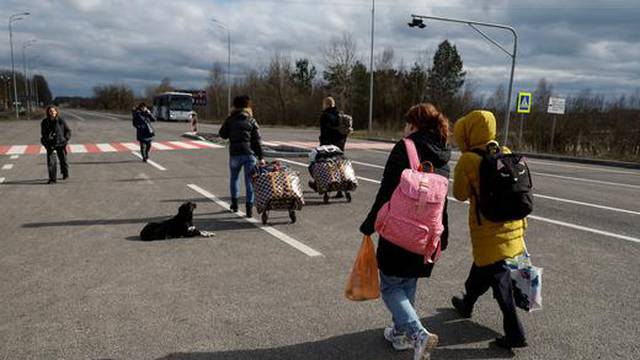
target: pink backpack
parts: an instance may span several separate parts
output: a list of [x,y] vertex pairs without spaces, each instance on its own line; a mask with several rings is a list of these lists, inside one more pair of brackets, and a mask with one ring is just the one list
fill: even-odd
[[384,204],[377,214],[375,229],[381,237],[404,249],[417,254],[424,255],[425,263],[434,263],[440,256],[440,238],[444,228],[442,221],[445,200],[448,194],[448,179],[433,172],[433,166],[429,163],[431,172],[423,172],[414,142],[406,137],[404,141],[406,147],[411,168],[403,170],[399,184],[393,193],[390,201]]

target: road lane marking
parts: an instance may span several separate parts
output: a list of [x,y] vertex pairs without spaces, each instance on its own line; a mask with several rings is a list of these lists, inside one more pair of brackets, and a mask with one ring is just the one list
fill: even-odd
[[9,155],[19,155],[24,154],[27,148],[27,146],[25,145],[14,145],[10,147],[6,154]]
[[95,145],[97,146],[97,147],[100,151],[105,152],[117,152],[117,148],[116,150],[114,147],[107,143],[100,143]]
[[640,211],[636,211],[607,206],[591,203],[572,200],[568,199],[560,198],[539,194],[534,194],[534,197],[537,197],[545,199],[579,205],[596,208],[606,210],[625,213],[635,215],[640,215]]
[[14,165],[12,164],[5,164],[2,166],[2,170],[8,170],[12,169]]
[[633,242],[640,243],[640,239],[635,237],[627,236],[609,232],[588,227],[556,220],[551,219],[538,216],[534,215],[529,215],[528,218],[557,225],[588,232],[596,234],[601,235],[612,237],[624,240]]
[[[534,215],[529,215],[528,218],[543,222],[545,222],[556,225],[561,226],[592,233],[611,237],[629,241],[633,242],[640,243],[640,239],[633,237],[614,233],[601,230],[579,225],[543,217]],[[362,177],[356,176],[359,179],[376,184],[380,184],[380,181]],[[278,159],[281,161],[291,163],[296,165],[307,166],[306,164],[301,163],[284,159]],[[448,199],[454,202],[460,203],[462,202],[451,196],[447,196]],[[470,203],[467,201],[463,202],[468,205]]]
[[70,144],[69,147],[70,152],[75,153],[86,153],[87,151],[86,147],[84,145],[80,144]]
[[77,115],[72,112],[68,111],[65,112],[65,113],[70,115],[78,119],[83,122],[85,121],[85,119]]
[[[161,165],[153,161],[154,160],[147,159],[147,163],[162,171],[166,171],[167,169]],[[132,151],[132,154],[141,159],[143,158],[141,154],[140,153],[136,151]]]
[[[623,209],[610,206],[602,205],[574,200],[562,198],[539,194],[535,194],[532,196],[539,198],[566,203],[605,210],[624,213],[635,215],[640,215],[640,212],[632,210]],[[380,169],[384,167],[378,165],[361,162],[353,161],[352,159],[352,163],[371,167]],[[449,179],[450,183],[454,180]]]
[[564,176],[552,174],[536,172],[530,172],[535,175],[546,177],[556,178],[564,180],[578,181],[590,183],[599,184],[618,187],[622,187],[636,189],[640,189],[640,185],[636,185],[620,183],[612,182],[597,180],[580,178],[574,177]]
[[161,151],[168,150],[172,150],[173,148],[168,146],[161,143],[155,142],[153,142],[152,145],[152,149],[161,150]]
[[174,145],[176,147],[184,149],[199,149],[198,147],[188,143],[180,141],[170,141],[168,142],[170,145]]
[[571,168],[589,170],[603,172],[622,174],[640,175],[640,171],[629,171],[610,169],[609,168],[593,167],[566,164],[556,163],[545,161],[530,160],[532,159],[527,157],[527,162],[534,164],[544,165],[551,166],[567,168]]
[[140,149],[140,145],[133,142],[124,142],[126,143],[121,143],[121,145],[129,150],[135,151]]
[[4,177],[0,177],[0,184],[4,183],[5,179]]
[[[247,218],[243,212],[239,211],[235,213],[235,214],[243,219],[259,228],[299,251],[310,257],[315,257],[322,256],[321,253],[304,244],[282,232],[270,226],[262,225],[257,219],[251,218]],[[230,205],[226,202],[223,201],[213,194],[194,184],[187,184],[188,187],[216,204],[226,210],[230,211]]]
[[12,155],[11,154],[10,159],[14,160],[19,158],[19,155]]
[[383,166],[372,164],[361,162],[353,160],[351,160],[352,163],[360,165],[367,166],[379,169],[384,169],[385,167]]
[[202,146],[202,147],[211,148],[221,148],[225,147],[221,145],[208,142],[199,140],[194,140],[189,142],[191,142],[191,143]]

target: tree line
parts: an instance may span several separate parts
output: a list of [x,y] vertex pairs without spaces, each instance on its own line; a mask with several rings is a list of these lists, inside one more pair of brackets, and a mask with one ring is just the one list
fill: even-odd
[[[284,126],[318,126],[322,98],[330,95],[336,98],[339,108],[352,115],[355,129],[363,130],[368,128],[370,70],[358,56],[356,42],[346,33],[332,40],[323,48],[322,72],[308,58],[295,59],[286,54],[276,52],[265,66],[248,70],[231,83],[232,95],[247,94],[253,99],[255,116],[261,124]],[[578,94],[567,97],[567,114],[557,116],[554,149],[550,148],[552,115],[545,113],[549,97],[555,95],[552,84],[542,78],[533,92],[533,113],[523,116],[522,142],[519,143],[520,116],[512,112],[509,139],[510,145],[524,151],[548,152],[636,161],[640,160],[640,90],[616,99],[585,90]],[[487,109],[494,113],[498,122],[498,135],[502,135],[507,94],[504,85],[499,85],[491,95],[482,95],[468,79],[462,59],[455,45],[445,39],[432,56],[425,52],[408,65],[396,58],[393,48],[386,48],[375,58],[374,84],[373,126],[375,136],[398,137],[403,126],[402,116],[410,106],[425,101],[433,102],[448,116],[452,124],[461,116],[475,109]],[[206,107],[197,109],[202,116],[220,123],[228,114],[226,65],[215,63],[209,73],[206,89],[208,102]],[[133,91],[123,83],[94,87],[95,108],[128,110],[136,100]],[[142,96],[150,103],[154,94],[175,89],[166,76],[157,86],[149,86]]]
[[[40,74],[35,74],[27,79],[23,73],[16,72],[15,76],[17,92],[18,96],[17,100],[24,108],[29,98],[33,105],[44,106],[48,105],[52,103],[52,94],[45,76]],[[13,105],[15,101],[13,80],[13,76],[11,70],[0,70],[0,108],[6,110],[13,109]]]

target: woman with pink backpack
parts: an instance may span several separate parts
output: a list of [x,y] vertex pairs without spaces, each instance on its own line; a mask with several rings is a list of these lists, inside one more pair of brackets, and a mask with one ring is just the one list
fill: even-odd
[[424,328],[414,307],[418,278],[429,277],[441,250],[446,250],[448,239],[448,219],[446,205],[451,151],[447,144],[449,132],[448,119],[432,104],[424,103],[412,106],[405,115],[404,139],[395,145],[388,158],[379,190],[374,203],[359,231],[368,236],[376,232],[380,234],[376,256],[380,273],[382,299],[391,313],[393,323],[384,330],[384,336],[397,351],[414,349],[414,360],[429,359],[431,351],[437,346],[438,337]]

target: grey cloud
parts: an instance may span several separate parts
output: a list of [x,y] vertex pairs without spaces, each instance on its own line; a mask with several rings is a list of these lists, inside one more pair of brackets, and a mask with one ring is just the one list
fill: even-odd
[[[56,94],[90,94],[92,86],[109,81],[127,82],[138,91],[168,75],[176,83],[186,87],[204,87],[208,72],[214,62],[226,64],[226,33],[210,23],[212,16],[228,24],[232,30],[234,78],[250,70],[263,68],[275,52],[310,58],[318,68],[322,67],[322,48],[329,40],[345,31],[353,34],[361,60],[368,63],[370,9],[367,1],[340,0],[322,1],[220,1],[198,0],[175,2],[143,0],[33,0],[27,5],[34,15],[16,25],[16,49],[24,40],[34,37],[39,39],[39,45],[29,51],[41,56],[39,69],[47,75]],[[569,0],[563,2],[544,0],[529,4],[489,0],[424,1],[418,0],[396,2],[378,1],[376,21],[376,51],[380,53],[385,46],[394,48],[397,62],[410,65],[426,51],[432,54],[441,40],[450,39],[459,49],[472,82],[482,91],[490,92],[507,78],[509,58],[464,25],[430,22],[425,30],[410,29],[406,24],[412,12],[513,24],[518,30],[520,37],[516,88],[531,87],[543,75],[559,90],[571,92],[584,88],[615,92],[631,91],[638,86],[640,48],[639,31],[640,5],[634,0],[591,1]],[[7,18],[13,8],[17,13],[26,7],[23,0],[4,0],[0,18]],[[8,42],[0,42],[0,67],[9,67]],[[507,32],[486,30],[509,48],[512,40]]]

